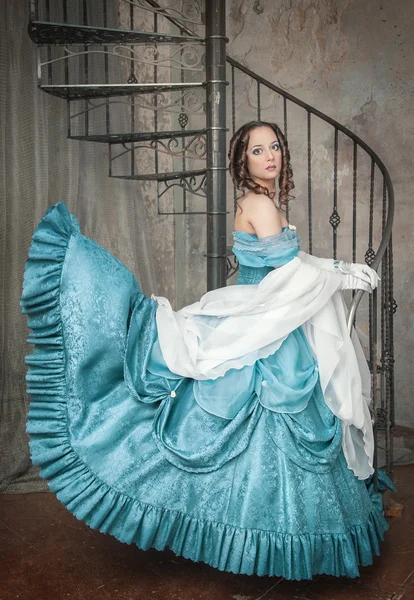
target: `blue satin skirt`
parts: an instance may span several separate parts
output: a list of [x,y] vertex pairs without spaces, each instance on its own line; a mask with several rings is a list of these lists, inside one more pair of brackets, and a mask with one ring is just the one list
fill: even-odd
[[[291,333],[274,355],[213,381],[201,382],[175,375],[165,366],[159,346],[155,319],[156,303],[143,295],[133,275],[112,255],[80,233],[77,222],[62,202],[49,209],[35,232],[26,267],[21,305],[28,317],[34,353],[26,357],[28,392],[31,398],[27,427],[32,458],[61,502],[88,525],[142,548],[172,549],[176,554],[234,573],[282,576],[288,579],[310,579],[317,574],[358,577],[360,566],[371,564],[388,525],[382,513],[382,500],[371,480],[359,481],[347,466],[341,447],[341,424],[324,402],[315,361],[300,327]],[[380,471],[380,488],[393,487],[392,482]]]

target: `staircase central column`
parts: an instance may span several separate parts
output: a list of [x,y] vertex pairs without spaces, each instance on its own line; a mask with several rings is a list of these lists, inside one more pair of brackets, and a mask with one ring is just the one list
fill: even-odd
[[209,0],[206,4],[206,93],[207,103],[206,107],[207,141],[207,283],[207,291],[226,286],[226,112],[226,45],[225,0]]

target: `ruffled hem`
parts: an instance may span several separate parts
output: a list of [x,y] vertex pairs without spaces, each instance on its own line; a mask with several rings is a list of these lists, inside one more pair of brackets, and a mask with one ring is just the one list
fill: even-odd
[[76,223],[62,202],[49,209],[35,231],[26,266],[21,304],[23,312],[28,315],[28,324],[33,332],[28,340],[35,345],[34,353],[26,358],[28,393],[31,397],[27,428],[30,438],[30,449],[33,463],[41,467],[41,476],[48,480],[50,488],[58,498],[79,520],[84,520],[90,527],[112,535],[122,542],[135,544],[142,549],[154,548],[160,550],[169,548],[175,553],[196,562],[201,561],[221,570],[235,573],[277,576],[298,580],[309,579],[318,574],[353,577],[359,576],[358,565],[366,566],[372,563],[374,554],[379,556],[379,542],[388,526],[377,501],[367,522],[350,528],[346,534],[327,533],[294,535],[273,531],[240,528],[227,524],[203,520],[184,513],[144,503],[110,486],[96,476],[76,453],[70,443],[67,419],[65,367],[65,356],[60,307],[60,281],[67,248],[71,237],[79,232]]

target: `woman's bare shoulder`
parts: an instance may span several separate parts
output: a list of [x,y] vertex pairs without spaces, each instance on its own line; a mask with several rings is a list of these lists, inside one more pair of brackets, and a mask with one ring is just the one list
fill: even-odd
[[247,207],[247,209],[256,207],[259,205],[267,206],[272,207],[270,206],[275,206],[273,200],[265,194],[260,194],[250,191],[237,199],[239,206],[243,206],[243,209]]

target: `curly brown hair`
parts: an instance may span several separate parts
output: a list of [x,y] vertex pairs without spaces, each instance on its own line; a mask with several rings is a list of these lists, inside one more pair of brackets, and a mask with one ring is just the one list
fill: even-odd
[[280,207],[288,207],[289,201],[295,197],[289,193],[294,188],[293,175],[290,159],[290,155],[286,138],[277,124],[257,120],[248,122],[242,126],[236,131],[231,139],[228,155],[229,161],[229,170],[235,187],[239,190],[243,190],[246,188],[257,194],[265,194],[273,200],[275,196],[275,192],[270,192],[267,188],[256,183],[251,177],[247,167],[247,150],[250,131],[259,127],[266,126],[271,128],[275,133],[279,142],[282,154],[282,165],[279,177],[279,203]]

